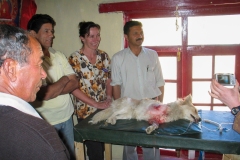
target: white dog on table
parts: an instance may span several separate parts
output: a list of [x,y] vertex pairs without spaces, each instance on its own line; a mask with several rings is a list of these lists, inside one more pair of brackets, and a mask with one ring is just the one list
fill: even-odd
[[147,99],[137,100],[129,98],[123,97],[125,98],[120,98],[112,102],[111,106],[108,108],[99,112],[95,115],[94,115],[92,119],[89,123],[96,124],[101,121],[106,120],[107,123],[114,125],[118,119],[130,119],[143,120],[148,121],[151,125],[146,129],[146,133],[149,134],[153,131],[158,128],[159,124],[178,120],[179,119],[185,119],[191,122],[195,122],[197,123],[201,121],[201,119],[198,114],[198,111],[192,103],[192,99],[191,95],[189,95],[183,99],[179,99],[173,102],[167,104],[163,104],[157,100]]

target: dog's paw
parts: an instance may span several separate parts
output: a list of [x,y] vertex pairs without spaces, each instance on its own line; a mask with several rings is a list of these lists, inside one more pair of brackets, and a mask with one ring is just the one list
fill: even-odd
[[91,120],[87,122],[90,124],[95,124],[93,120]]
[[103,126],[106,126],[104,127],[108,126],[108,124],[106,121]]
[[88,121],[88,123],[93,124],[97,124],[99,122],[93,119],[90,119],[92,120]]
[[114,118],[108,118],[106,121],[106,122],[112,124],[110,125],[115,125],[116,123],[116,119]]
[[88,122],[88,123],[93,124],[93,121],[91,120],[89,121]]

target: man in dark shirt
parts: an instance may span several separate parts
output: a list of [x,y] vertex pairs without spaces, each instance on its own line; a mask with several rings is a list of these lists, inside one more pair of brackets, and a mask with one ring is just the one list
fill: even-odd
[[36,94],[39,90],[42,84],[42,80],[46,78],[46,74],[41,65],[43,61],[42,62],[43,53],[39,42],[34,38],[29,35],[22,29],[7,25],[0,25],[0,129],[0,159],[3,160],[46,160],[50,159],[63,160],[70,159],[69,154],[66,148],[63,144],[55,130],[52,126],[42,119],[32,106],[27,103],[36,100]]

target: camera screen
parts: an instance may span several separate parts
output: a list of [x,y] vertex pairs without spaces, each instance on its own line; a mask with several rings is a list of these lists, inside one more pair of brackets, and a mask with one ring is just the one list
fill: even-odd
[[221,84],[230,84],[230,79],[229,75],[218,75],[217,78],[218,78],[218,82]]

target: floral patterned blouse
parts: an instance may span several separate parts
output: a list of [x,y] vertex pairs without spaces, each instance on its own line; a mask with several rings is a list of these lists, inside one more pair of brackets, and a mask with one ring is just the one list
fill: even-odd
[[[93,99],[98,102],[103,101],[107,98],[106,91],[106,82],[108,78],[111,78],[110,63],[110,59],[107,53],[103,51],[99,50],[97,50],[96,64],[91,63],[81,50],[73,53],[71,55],[68,60],[70,64],[75,72],[79,80],[80,90],[86,94],[89,97]],[[89,105],[79,100],[73,96],[73,101],[75,110],[74,112],[77,116],[80,119],[84,119],[97,110],[96,108]]]

